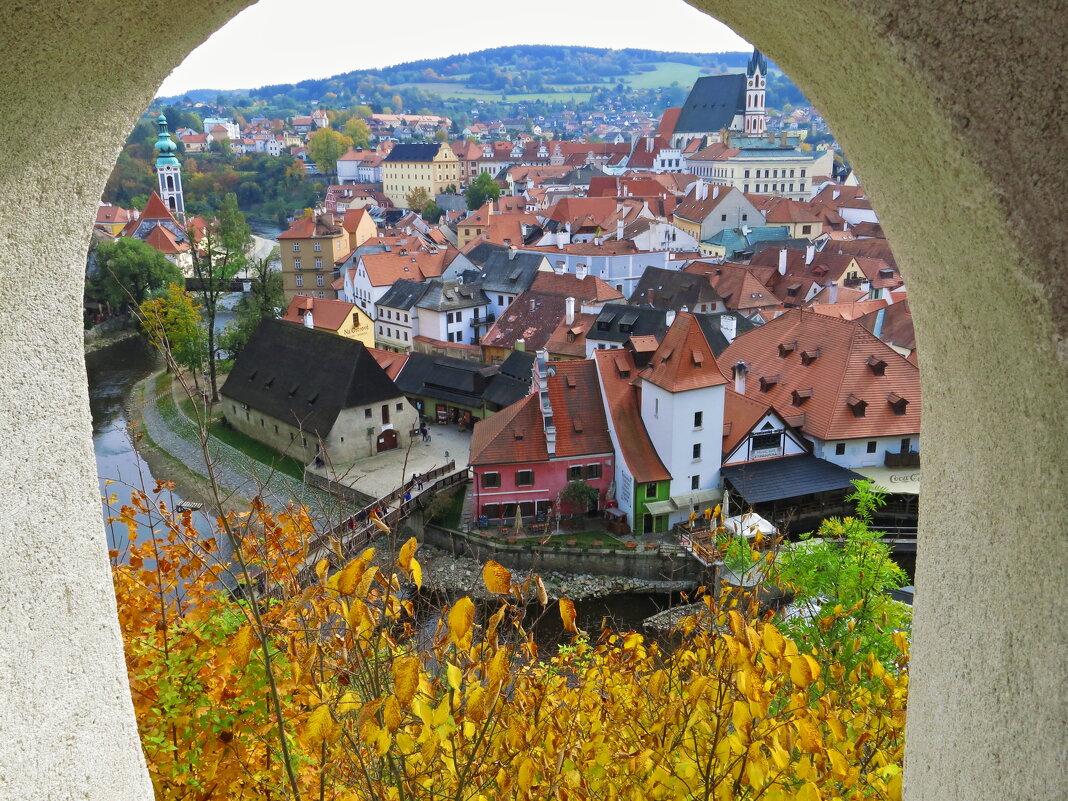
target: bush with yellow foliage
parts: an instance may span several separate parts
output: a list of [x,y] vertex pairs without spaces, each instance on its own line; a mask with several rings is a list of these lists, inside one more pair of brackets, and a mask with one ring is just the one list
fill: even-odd
[[[574,603],[561,600],[558,611],[574,643],[553,653],[539,653],[522,619],[527,600],[549,604],[539,578],[517,576],[493,561],[484,566],[483,580],[500,601],[482,616],[468,597],[429,617],[417,599],[422,576],[414,538],[399,548],[394,570],[381,568],[370,549],[353,558],[319,563],[317,582],[302,588],[295,579],[312,527],[302,511],[275,513],[256,503],[247,514],[219,521],[238,557],[222,568],[186,514],[171,514],[158,497],[139,495],[117,514],[136,538],[136,515],[154,516],[153,537],[134,542],[127,563],[114,566],[114,580],[138,722],[156,793],[160,799],[328,799],[332,801],[556,799],[763,799],[899,799],[908,677],[906,636],[894,635],[895,656],[885,664],[870,656],[848,667],[817,649],[802,650],[743,597],[725,598],[721,606],[703,594],[699,612],[684,619],[670,648],[633,632],[579,633]],[[261,589],[253,603],[219,588],[224,581]]]

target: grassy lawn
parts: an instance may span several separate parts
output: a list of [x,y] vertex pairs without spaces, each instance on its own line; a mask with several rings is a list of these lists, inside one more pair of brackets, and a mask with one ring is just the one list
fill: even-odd
[[[222,420],[221,405],[216,405],[207,421],[209,435],[239,451],[250,458],[299,481],[303,481],[304,467],[300,461],[281,454],[268,446],[233,429],[224,426]],[[190,397],[182,397],[176,406],[172,393],[168,392],[158,400],[159,413],[173,430],[180,431],[191,424],[187,421],[204,420],[206,410]],[[162,373],[156,380],[156,393],[165,392],[171,382],[171,376]]]
[[208,429],[211,436],[232,447],[249,457],[299,481],[303,481],[304,471],[304,465],[299,461],[291,457],[285,456],[266,445],[239,432],[234,429],[225,427],[220,419],[211,421]]

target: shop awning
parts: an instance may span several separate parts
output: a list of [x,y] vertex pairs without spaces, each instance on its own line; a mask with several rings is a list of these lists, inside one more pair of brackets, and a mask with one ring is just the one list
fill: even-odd
[[915,495],[920,495],[920,469],[916,467],[892,467],[877,466],[875,467],[863,467],[857,468],[857,472],[872,480],[876,487],[881,489],[890,494]]
[[721,475],[742,497],[747,505],[840,490],[852,490],[851,481],[866,478],[858,473],[810,455],[804,454],[722,467]]
[[657,516],[671,514],[679,510],[673,501],[669,500],[650,502],[646,504],[646,509],[648,513]]

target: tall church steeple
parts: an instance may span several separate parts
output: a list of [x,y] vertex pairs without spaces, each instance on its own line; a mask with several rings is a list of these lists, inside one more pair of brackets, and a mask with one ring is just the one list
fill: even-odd
[[181,167],[177,157],[177,146],[171,137],[165,115],[161,112],[157,120],[158,136],[154,147],[158,155],[155,163],[159,186],[159,194],[169,210],[184,224],[184,199],[181,180]]
[[765,95],[768,70],[766,57],[755,47],[753,53],[748,63],[746,73],[746,103],[744,119],[744,130],[747,135],[760,136],[766,132]]

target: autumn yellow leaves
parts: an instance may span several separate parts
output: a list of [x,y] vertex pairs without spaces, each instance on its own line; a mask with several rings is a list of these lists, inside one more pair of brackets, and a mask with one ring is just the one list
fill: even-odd
[[[743,599],[731,599],[723,609],[709,598],[704,611],[684,620],[669,649],[633,632],[581,636],[574,603],[559,603],[561,622],[573,642],[553,653],[538,653],[523,620],[528,603],[548,604],[541,581],[490,561],[483,569],[483,582],[500,601],[488,609],[462,597],[443,610],[430,608],[410,591],[422,578],[415,539],[400,545],[393,572],[367,550],[333,572],[323,563],[313,586],[299,589],[289,578],[300,557],[279,563],[269,580],[293,591],[259,604],[262,632],[252,622],[245,602],[220,591],[206,570],[178,580],[145,567],[117,567],[116,580],[135,707],[158,798],[321,798],[339,801],[462,799],[466,801],[577,801],[611,799],[748,799],[766,801],[899,798],[908,676],[906,638],[895,638],[900,660],[887,666],[870,656],[849,669],[794,641]],[[274,518],[261,509],[257,536],[290,545],[298,518]],[[288,749],[282,753],[271,703],[263,642],[271,653]],[[267,555],[272,549],[250,542],[248,552]],[[178,582],[182,592],[158,592]],[[286,759],[296,781],[287,781]]]

